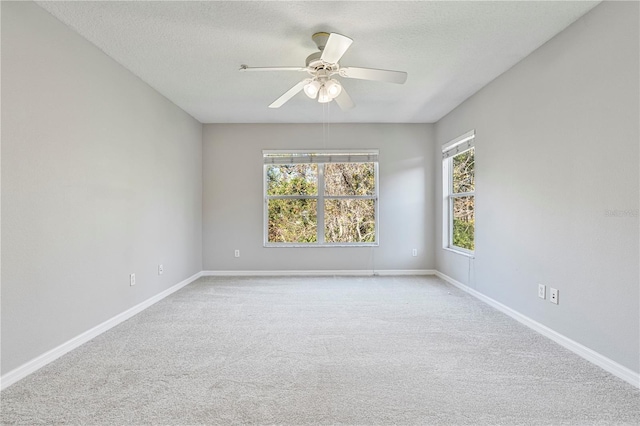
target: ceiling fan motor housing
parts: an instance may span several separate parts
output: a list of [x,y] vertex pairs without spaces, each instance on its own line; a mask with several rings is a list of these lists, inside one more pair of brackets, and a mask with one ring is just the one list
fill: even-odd
[[320,58],[322,54],[321,50],[320,52],[317,52],[313,53],[306,58],[306,66],[312,69],[318,69],[323,68],[323,62]]

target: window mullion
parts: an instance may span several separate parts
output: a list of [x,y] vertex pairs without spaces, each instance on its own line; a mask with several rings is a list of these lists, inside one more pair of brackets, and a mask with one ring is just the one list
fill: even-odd
[[318,183],[317,206],[317,240],[318,244],[324,244],[325,240],[325,236],[324,205],[325,181],[324,176],[324,172],[325,164],[321,162],[318,166]]
[[285,199],[294,199],[292,200],[301,199],[310,199],[314,200],[318,198],[314,195],[268,195],[265,197],[269,200]]
[[365,196],[357,195],[337,196],[326,196],[322,197],[326,200],[330,200],[334,199],[339,200],[362,199],[371,199],[376,200],[378,197],[375,195],[370,195]]
[[456,193],[451,193],[450,196],[454,198],[460,198],[465,197],[474,196],[475,192],[476,191],[470,191],[472,192]]

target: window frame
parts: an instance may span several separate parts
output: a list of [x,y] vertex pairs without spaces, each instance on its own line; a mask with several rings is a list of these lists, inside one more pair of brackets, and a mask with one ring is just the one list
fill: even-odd
[[[375,247],[379,246],[379,237],[380,233],[379,222],[379,163],[378,159],[379,149],[355,149],[351,150],[263,150],[263,159],[268,155],[316,155],[323,156],[328,154],[347,155],[356,153],[375,156],[375,160],[369,161],[311,161],[303,164],[317,164],[317,180],[318,190],[316,195],[268,195],[267,171],[270,166],[277,163],[263,163],[263,246],[268,248],[297,247]],[[370,199],[374,201],[375,238],[374,242],[338,242],[334,243],[325,241],[325,201],[333,199]],[[316,200],[316,233],[317,241],[312,243],[293,242],[289,243],[283,242],[269,242],[269,210],[268,205],[270,199],[305,199]],[[324,177],[325,165],[334,163],[374,163],[374,181],[375,189],[373,195],[325,195],[325,181]],[[288,164],[284,162],[280,164]]]
[[473,191],[457,193],[453,192],[453,158],[470,150],[474,150],[474,175],[475,173],[475,130],[472,130],[443,145],[442,149],[443,155],[442,171],[443,189],[443,201],[442,205],[443,209],[442,220],[442,247],[447,250],[471,257],[475,256],[475,250],[470,250],[466,248],[454,245],[453,238],[453,221],[454,217],[453,208],[455,199],[465,197],[473,197],[474,203],[474,248],[475,246],[475,184]]

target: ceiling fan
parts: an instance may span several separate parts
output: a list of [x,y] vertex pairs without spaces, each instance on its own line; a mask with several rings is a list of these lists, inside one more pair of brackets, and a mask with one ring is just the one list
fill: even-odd
[[353,108],[355,104],[335,76],[350,78],[403,84],[407,78],[407,72],[378,69],[340,66],[339,61],[353,42],[349,37],[335,33],[318,32],[312,35],[312,39],[320,50],[306,57],[306,67],[250,67],[246,65],[241,65],[239,71],[243,72],[250,71],[303,71],[308,73],[310,77],[302,80],[269,105],[269,108],[278,108],[302,90],[310,99],[316,99],[321,103],[327,103],[335,100],[342,110]]

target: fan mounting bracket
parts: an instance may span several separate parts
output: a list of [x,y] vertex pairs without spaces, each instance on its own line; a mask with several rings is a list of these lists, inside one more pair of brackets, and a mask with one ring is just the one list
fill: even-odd
[[326,45],[328,39],[330,35],[330,33],[324,32],[316,32],[311,37],[314,42],[317,46],[320,51],[323,51]]

